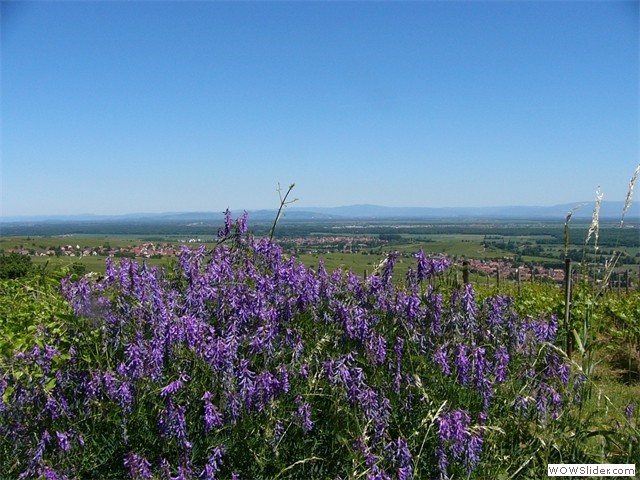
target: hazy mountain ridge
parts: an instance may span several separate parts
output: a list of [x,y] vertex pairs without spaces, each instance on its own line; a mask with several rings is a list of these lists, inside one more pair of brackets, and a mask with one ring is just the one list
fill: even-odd
[[[573,218],[592,218],[595,202],[576,202],[549,206],[511,206],[477,207],[390,207],[365,204],[325,208],[306,208],[305,211],[348,218],[422,218],[426,219],[435,218],[513,218],[524,219],[529,218],[564,219],[570,210],[580,205],[584,205],[573,212]],[[621,218],[624,206],[624,201],[603,201],[600,210],[600,218],[617,219]],[[640,204],[634,202],[624,216],[628,219],[640,219]]]
[[[576,202],[549,206],[507,206],[485,207],[394,207],[366,204],[331,207],[299,207],[291,206],[283,210],[284,216],[280,221],[293,220],[301,220],[398,219],[457,219],[461,221],[476,219],[552,219],[563,220],[571,209],[579,205],[585,204],[574,212],[573,218],[592,218],[594,202]],[[165,213],[135,213],[120,215],[97,215],[93,214],[63,215],[13,216],[0,217],[0,223],[94,222],[98,223],[107,222],[207,222],[219,223],[224,212],[167,212]],[[620,219],[624,208],[624,201],[603,201],[600,210],[600,218],[610,220]],[[248,210],[249,218],[255,221],[269,221],[275,218],[277,209],[262,209],[260,210]],[[627,211],[625,219],[635,221],[640,220],[640,203],[634,202]],[[234,216],[241,214],[243,210],[233,210]]]

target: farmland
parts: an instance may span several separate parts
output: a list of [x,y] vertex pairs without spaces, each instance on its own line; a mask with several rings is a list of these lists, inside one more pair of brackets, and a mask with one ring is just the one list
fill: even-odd
[[[284,221],[278,227],[276,238],[286,253],[294,256],[310,267],[316,267],[321,260],[330,272],[337,268],[350,269],[360,275],[371,273],[390,251],[399,251],[398,272],[404,274],[416,251],[448,255],[460,269],[464,261],[471,261],[472,281],[485,281],[501,268],[503,280],[515,280],[518,275],[525,280],[536,278],[558,280],[559,273],[552,271],[563,269],[565,255],[564,230],[562,223],[520,222],[446,223],[411,222],[398,220],[394,222],[384,221],[322,221],[314,222]],[[14,227],[13,232],[21,235],[0,237],[0,251],[29,254],[35,264],[53,268],[74,263],[84,265],[87,271],[104,272],[104,259],[108,255],[143,259],[151,265],[167,265],[177,254],[182,245],[192,246],[203,244],[212,249],[219,224],[198,222],[194,224],[153,224],[41,225],[26,231]],[[618,253],[617,272],[631,283],[637,284],[640,271],[640,225],[627,223],[623,229],[613,221],[601,225],[597,251],[584,243],[590,225],[577,222],[572,227],[567,254],[574,262],[598,263]],[[250,226],[257,237],[268,235],[271,223],[259,222]]]

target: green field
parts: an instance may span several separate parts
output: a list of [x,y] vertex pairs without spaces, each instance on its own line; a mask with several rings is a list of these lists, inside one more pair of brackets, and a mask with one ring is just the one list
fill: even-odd
[[[404,276],[415,252],[421,249],[430,254],[445,254],[459,264],[464,259],[487,260],[499,260],[516,265],[542,266],[546,268],[562,268],[565,251],[563,227],[556,225],[521,224],[449,225],[366,223],[355,228],[351,224],[307,223],[284,224],[278,227],[277,238],[287,254],[295,256],[308,266],[315,268],[321,259],[329,272],[337,268],[348,269],[359,275],[371,273],[390,251],[398,251],[402,255],[398,258],[396,279]],[[128,233],[43,236],[0,236],[0,252],[19,251],[31,253],[33,264],[55,268],[75,263],[83,264],[87,271],[104,272],[105,254],[82,256],[63,256],[41,255],[48,249],[70,246],[93,250],[103,246],[127,249],[145,243],[173,245],[197,245],[199,240],[210,240],[214,238],[213,227],[190,235],[159,231],[150,232],[148,228]],[[576,224],[570,231],[569,254],[575,264],[583,263],[602,264],[616,252],[621,254],[616,267],[621,271],[628,271],[632,279],[637,279],[640,271],[640,239],[637,227],[621,229],[613,224],[601,227],[597,251],[592,240],[588,246],[583,243],[588,230],[585,224]],[[170,264],[170,258],[137,258],[152,265],[164,266]],[[347,244],[351,241],[357,244],[360,238],[369,245],[356,248]],[[484,281],[483,275],[475,274],[475,281]],[[257,232],[263,232],[265,228],[260,227]]]

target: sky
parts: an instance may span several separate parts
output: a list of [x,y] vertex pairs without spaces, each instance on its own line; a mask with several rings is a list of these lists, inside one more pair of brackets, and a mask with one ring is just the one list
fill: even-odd
[[542,206],[593,200],[599,185],[605,200],[624,200],[639,156],[639,3],[635,1],[476,1],[472,2],[264,1],[257,2],[109,1],[1,1],[1,216],[207,211],[278,208],[277,187],[295,183],[296,207],[371,204],[390,206],[447,207],[523,205]]

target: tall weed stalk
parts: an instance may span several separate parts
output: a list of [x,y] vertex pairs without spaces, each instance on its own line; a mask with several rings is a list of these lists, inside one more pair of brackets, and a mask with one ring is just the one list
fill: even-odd
[[[579,359],[578,367],[584,378],[580,394],[585,402],[593,401],[597,392],[597,405],[604,401],[607,409],[613,406],[611,399],[602,393],[595,380],[596,369],[603,361],[603,347],[607,340],[598,338],[603,319],[598,317],[599,306],[605,302],[605,297],[609,283],[621,255],[617,248],[617,243],[612,254],[599,265],[588,265],[587,247],[593,237],[594,258],[598,258],[598,237],[600,218],[600,209],[603,196],[598,186],[591,223],[585,240],[581,265],[582,281],[574,288],[571,284],[571,277],[567,276],[565,280],[566,297],[565,304],[566,353],[572,356],[572,346],[575,342]],[[629,412],[626,412],[627,424],[622,428],[618,425],[603,425],[602,418],[598,418],[597,412],[586,410],[582,402],[577,411],[577,423],[586,427],[576,436],[583,440],[586,445],[594,445],[594,438],[599,438],[601,447],[598,461],[606,461],[626,451],[626,460],[630,461],[639,458],[637,422],[629,420]],[[639,164],[631,178],[622,213],[619,228],[623,228],[625,216],[631,204],[635,182],[640,172]],[[569,236],[569,222],[574,211],[583,205],[579,205],[570,211],[565,220],[565,256],[568,252]],[[597,267],[602,268],[602,276],[596,275]],[[589,276],[593,276],[594,286],[589,285]]]

